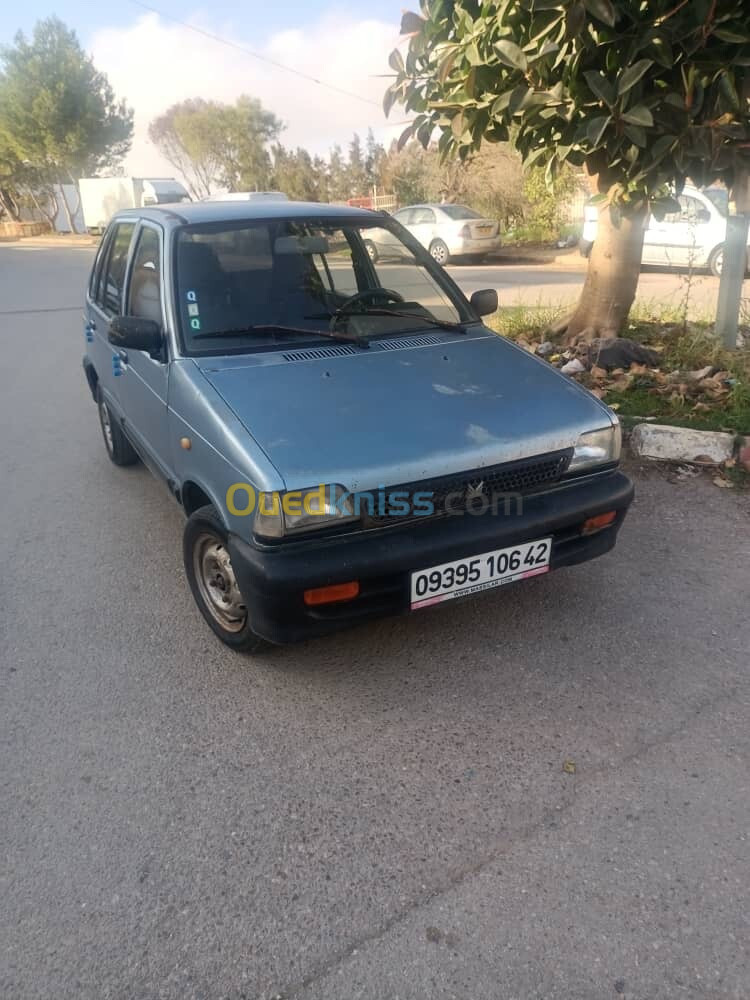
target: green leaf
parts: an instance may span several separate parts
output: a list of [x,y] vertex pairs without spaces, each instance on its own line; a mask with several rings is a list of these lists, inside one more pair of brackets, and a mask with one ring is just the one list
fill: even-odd
[[397,149],[400,151],[412,137],[414,132],[414,124],[412,123],[403,130],[397,141]]
[[572,5],[569,9],[566,18],[566,34],[568,38],[575,38],[583,29],[586,19],[586,9],[583,3],[577,2]]
[[592,15],[609,26],[613,28],[616,18],[616,12],[614,7],[610,0],[584,0],[585,6]]
[[467,130],[467,121],[462,111],[451,120],[451,130],[456,138],[460,139]]
[[641,59],[624,70],[619,79],[617,91],[618,96],[622,96],[632,88],[644,75],[653,65],[653,60],[649,59]]
[[723,41],[735,44],[747,44],[750,40],[750,34],[742,34],[726,28],[717,28],[711,33],[716,37]]
[[627,125],[623,127],[625,135],[637,146],[642,149],[646,147],[647,143],[646,131],[638,125]]
[[407,11],[402,14],[401,26],[400,30],[402,35],[414,34],[420,32],[427,22],[421,17],[413,12]]
[[390,54],[388,58],[388,64],[396,73],[405,73],[405,68],[404,61],[401,53],[398,49],[394,49]]
[[465,51],[465,55],[467,60],[471,66],[476,66],[481,65],[484,61],[481,56],[476,42],[470,42]]
[[622,114],[622,119],[632,125],[647,127],[651,127],[655,124],[650,110],[642,104],[629,109],[627,112]]
[[664,157],[676,140],[676,136],[672,135],[665,135],[659,137],[650,148],[651,156],[654,163],[658,163]]
[[523,52],[518,45],[508,39],[502,39],[494,44],[494,48],[501,62],[514,69],[517,69],[525,73],[528,67],[527,59]]
[[505,91],[492,104],[490,111],[491,117],[497,117],[508,108],[512,93],[511,91]]
[[586,136],[592,148],[595,149],[601,145],[606,129],[612,120],[611,116],[596,116],[589,121],[585,129]]
[[441,85],[444,85],[454,65],[460,50],[456,45],[446,53],[439,65],[437,77]]
[[386,91],[383,100],[383,106],[384,114],[387,118],[392,108],[398,99],[400,88],[394,84],[389,87]]
[[597,98],[611,108],[615,99],[614,89],[609,80],[597,71],[590,70],[583,73],[590,90],[594,93]]

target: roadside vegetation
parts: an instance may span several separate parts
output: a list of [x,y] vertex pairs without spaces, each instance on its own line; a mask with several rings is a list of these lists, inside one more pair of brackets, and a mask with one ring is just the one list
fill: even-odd
[[636,362],[617,367],[605,367],[596,363],[595,343],[593,353],[556,344],[549,349],[548,331],[565,309],[559,306],[520,306],[504,308],[488,319],[488,325],[533,353],[541,353],[550,364],[560,367],[577,358],[582,358],[583,370],[569,375],[616,410],[626,426],[643,419],[654,419],[658,422],[707,430],[722,430],[745,435],[750,434],[750,325],[743,328],[744,346],[734,351],[727,350],[718,343],[708,316],[687,320],[678,307],[666,307],[658,303],[636,301],[622,336],[654,352],[653,365]]

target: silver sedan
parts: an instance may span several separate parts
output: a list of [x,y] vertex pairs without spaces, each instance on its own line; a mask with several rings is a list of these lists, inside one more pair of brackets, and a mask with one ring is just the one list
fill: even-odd
[[[446,266],[454,257],[466,257],[478,262],[501,245],[498,222],[484,217],[468,207],[454,204],[422,204],[403,208],[394,213],[394,217],[428,250],[437,263]],[[398,245],[383,231],[384,240],[371,239],[366,246],[373,261],[387,255]]]

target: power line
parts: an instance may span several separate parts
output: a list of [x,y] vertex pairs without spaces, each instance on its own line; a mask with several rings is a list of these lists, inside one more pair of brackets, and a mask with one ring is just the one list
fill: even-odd
[[361,95],[329,83],[284,64],[244,46],[159,10],[139,0],[129,0],[135,5],[160,17],[173,22],[213,41],[227,46],[285,72],[292,74],[329,90],[379,108],[379,103]]

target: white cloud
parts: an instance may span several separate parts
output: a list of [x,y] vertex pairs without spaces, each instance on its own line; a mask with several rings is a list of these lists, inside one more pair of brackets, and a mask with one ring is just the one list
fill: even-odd
[[[378,74],[388,73],[387,56],[398,41],[398,26],[377,20],[347,21],[340,16],[324,15],[307,27],[275,33],[264,42],[243,38],[232,25],[186,18],[190,23],[321,80],[376,102],[372,105],[338,93],[274,67],[185,27],[150,13],[138,18],[129,28],[98,30],[89,44],[97,67],[106,73],[118,96],[125,97],[136,113],[133,147],[124,165],[127,174],[146,176],[172,175],[174,171],[147,138],[148,123],[172,103],[192,96],[231,102],[243,93],[255,96],[287,124],[281,140],[285,145],[306,147],[312,152],[325,154],[334,143],[346,144],[355,130],[364,136],[369,126],[382,141],[401,131],[401,125],[386,122],[380,104],[388,81]],[[391,115],[398,123],[398,110]]]

